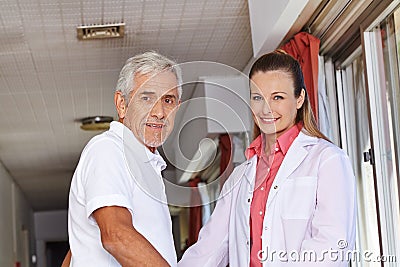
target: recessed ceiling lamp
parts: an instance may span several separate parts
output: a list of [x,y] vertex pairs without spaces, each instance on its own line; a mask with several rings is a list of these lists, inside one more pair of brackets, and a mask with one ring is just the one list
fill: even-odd
[[77,38],[80,40],[101,39],[108,38],[119,38],[124,36],[124,31],[125,23],[117,23],[113,24],[98,25],[78,26],[77,29]]
[[81,124],[80,128],[83,130],[90,131],[101,131],[108,130],[110,126],[110,122],[113,121],[113,117],[109,116],[92,116],[94,117],[90,117],[84,118],[80,120]]

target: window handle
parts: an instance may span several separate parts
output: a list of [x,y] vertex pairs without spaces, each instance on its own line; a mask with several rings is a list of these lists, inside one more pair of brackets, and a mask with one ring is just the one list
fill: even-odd
[[371,165],[375,165],[374,152],[372,148],[371,147],[368,151],[364,152],[363,153],[364,162],[370,162]]

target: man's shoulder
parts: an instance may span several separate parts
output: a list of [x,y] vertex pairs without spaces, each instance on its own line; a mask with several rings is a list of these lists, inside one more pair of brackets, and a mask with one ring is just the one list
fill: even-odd
[[91,138],[84,148],[83,152],[90,150],[106,149],[106,150],[110,149],[111,150],[118,149],[118,150],[122,149],[122,141],[120,137],[114,133],[110,131],[107,131],[102,133]]

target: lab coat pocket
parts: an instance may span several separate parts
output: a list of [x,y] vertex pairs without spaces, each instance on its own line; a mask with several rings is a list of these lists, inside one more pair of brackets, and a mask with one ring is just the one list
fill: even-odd
[[283,219],[309,219],[315,209],[316,203],[317,177],[309,176],[299,177],[289,178],[285,181],[281,188],[280,192],[281,198],[280,202],[281,214]]

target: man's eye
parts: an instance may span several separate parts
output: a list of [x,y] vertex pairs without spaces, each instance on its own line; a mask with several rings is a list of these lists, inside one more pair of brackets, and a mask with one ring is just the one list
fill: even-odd
[[169,104],[173,104],[174,102],[175,101],[171,98],[166,98],[165,101],[165,103]]
[[143,96],[142,95],[141,100],[148,101],[150,98],[147,96]]

